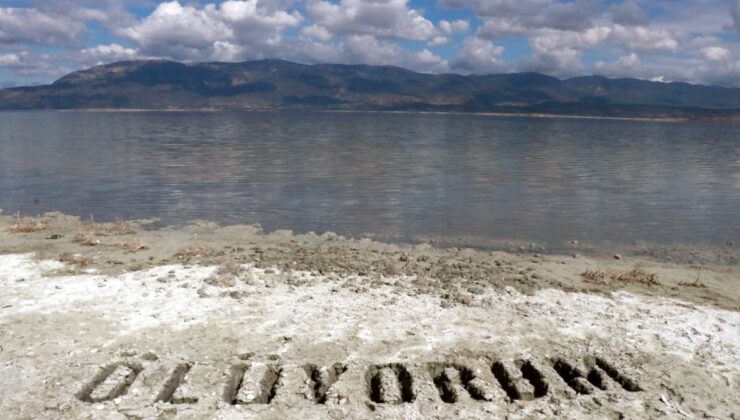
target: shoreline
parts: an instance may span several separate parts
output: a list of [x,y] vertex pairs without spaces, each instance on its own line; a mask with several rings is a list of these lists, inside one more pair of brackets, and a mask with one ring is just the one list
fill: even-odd
[[0,110],[0,112],[39,112],[86,113],[182,113],[193,112],[202,113],[209,112],[214,113],[227,112],[276,112],[289,111],[339,113],[416,114],[423,115],[465,115],[486,117],[511,118],[555,119],[622,121],[669,123],[694,122],[702,122],[737,123],[737,118],[701,118],[679,117],[631,117],[609,116],[576,115],[562,114],[530,113],[480,112],[450,111],[385,110],[314,109],[267,108],[241,109],[215,108],[154,108],[150,109],[144,108],[83,108],[79,109],[34,109]]
[[[508,250],[466,247],[465,238],[460,243],[420,237],[417,243],[382,242],[384,238],[363,237],[347,238],[332,232],[297,234],[288,230],[265,232],[257,225],[221,225],[208,221],[195,221],[179,226],[155,227],[152,221],[140,220],[99,223],[85,221],[77,217],[53,212],[33,218],[0,214],[0,254],[19,254],[36,253],[39,259],[58,260],[61,255],[75,255],[86,261],[78,269],[93,269],[103,274],[116,274],[171,264],[192,263],[222,265],[234,262],[337,275],[402,275],[428,278],[439,282],[432,289],[445,292],[448,282],[462,282],[465,287],[484,281],[497,288],[513,287],[523,293],[549,288],[589,293],[606,294],[622,290],[653,296],[663,296],[740,311],[740,288],[735,287],[740,276],[740,249],[703,246],[665,246],[646,244],[630,248],[617,248],[614,253],[580,243],[566,251],[547,252],[545,248],[519,245]],[[32,232],[11,232],[17,224],[28,226]],[[623,280],[633,271],[639,274],[632,282]],[[644,280],[654,274],[658,281],[652,282]]]
[[87,222],[57,212],[32,219],[0,215],[0,325],[4,339],[0,345],[0,414],[9,418],[245,418],[366,419],[391,418],[672,418],[676,416],[730,418],[738,411],[736,396],[740,388],[740,266],[703,265],[699,278],[693,266],[629,257],[614,259],[435,248],[427,244],[404,246],[326,234],[263,233],[257,226],[223,226],[199,221],[182,227],[154,229],[149,221]]

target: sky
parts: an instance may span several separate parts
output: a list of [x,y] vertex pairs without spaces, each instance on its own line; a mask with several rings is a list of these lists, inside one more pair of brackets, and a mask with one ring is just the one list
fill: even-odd
[[399,66],[426,73],[446,73],[479,74],[535,71],[563,78],[591,74],[613,77],[633,77],[658,81],[682,81],[740,87],[740,0],[229,0],[225,1],[89,0],[0,0],[0,87],[48,83],[71,71],[121,60],[162,58],[188,62],[216,61],[235,62],[272,57],[304,63],[382,64]]

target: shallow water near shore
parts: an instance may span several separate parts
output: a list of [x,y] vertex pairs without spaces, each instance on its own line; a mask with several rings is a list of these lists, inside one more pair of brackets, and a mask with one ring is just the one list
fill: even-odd
[[638,242],[724,246],[726,242],[740,239],[740,129],[735,125],[490,117],[465,115],[302,112],[152,112],[130,113],[102,112],[0,113],[0,209],[28,214],[57,211],[103,220],[159,217],[163,224],[178,224],[195,219],[209,219],[223,224],[261,223],[266,230],[285,228],[298,232],[333,231],[343,235],[371,235],[379,239],[411,242],[425,240],[488,247],[512,243],[535,243],[556,251],[575,241],[599,247],[634,244]]

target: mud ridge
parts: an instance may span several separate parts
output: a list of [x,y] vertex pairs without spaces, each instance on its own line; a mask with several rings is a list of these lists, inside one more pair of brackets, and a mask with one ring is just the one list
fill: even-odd
[[141,364],[129,362],[118,362],[103,367],[99,372],[88,384],[84,385],[82,389],[77,396],[81,401],[92,403],[107,401],[112,400],[125,394],[144,368]]
[[369,368],[367,374],[370,391],[369,395],[372,402],[377,403],[400,404],[413,402],[415,398],[413,390],[413,379],[405,366],[397,363],[392,363],[383,365],[374,365]]
[[169,380],[165,383],[160,392],[156,397],[156,401],[177,404],[190,404],[197,403],[197,399],[193,398],[181,399],[173,399],[175,393],[187,374],[192,369],[192,364],[187,363],[183,363],[176,366],[173,370]]
[[330,388],[339,380],[340,376],[347,371],[347,366],[339,363],[336,363],[327,369],[323,369],[313,364],[304,365],[303,368],[312,382],[312,391],[314,400],[319,404],[325,404],[327,399],[327,394]]

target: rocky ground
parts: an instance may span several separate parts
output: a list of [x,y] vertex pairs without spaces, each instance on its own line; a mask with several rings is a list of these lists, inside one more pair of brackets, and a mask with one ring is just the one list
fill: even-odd
[[[606,258],[566,255],[513,254],[465,249],[437,249],[428,245],[404,246],[325,235],[296,235],[285,231],[265,234],[253,226],[220,227],[206,221],[177,228],[152,229],[147,222],[92,223],[56,213],[33,219],[0,216],[0,408],[3,418],[327,418],[739,418],[740,266],[729,264],[684,264],[628,255]],[[734,259],[736,250],[723,250]]]

